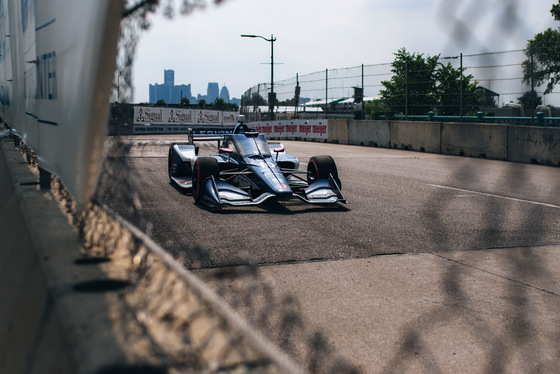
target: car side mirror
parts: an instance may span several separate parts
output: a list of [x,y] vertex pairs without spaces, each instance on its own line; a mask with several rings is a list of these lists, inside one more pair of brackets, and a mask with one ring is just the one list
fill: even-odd
[[284,152],[285,148],[282,146],[283,147],[278,147],[273,149],[273,150],[276,154],[276,160],[277,162],[278,158],[279,153]]
[[221,154],[229,154],[233,153],[233,149],[232,149],[228,147],[222,147],[224,148],[219,148],[218,152]]

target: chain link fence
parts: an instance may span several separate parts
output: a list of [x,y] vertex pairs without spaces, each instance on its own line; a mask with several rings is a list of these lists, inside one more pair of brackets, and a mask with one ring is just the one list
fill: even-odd
[[[545,85],[537,85],[530,81],[526,81],[523,76],[523,61],[529,59],[523,49],[516,50],[489,52],[448,56],[439,55],[439,63],[445,65],[450,64],[455,69],[463,69],[463,76],[472,75],[479,89],[476,91],[478,106],[475,111],[494,111],[500,116],[500,108],[519,108],[519,99],[532,90],[536,92],[537,98],[534,103],[533,108],[540,104],[553,107],[560,106],[560,91],[556,90],[545,95]],[[336,112],[341,113],[352,110],[353,100],[347,100],[355,96],[355,88],[362,89],[364,101],[371,101],[380,98],[380,94],[385,88],[384,81],[390,81],[393,75],[391,62],[379,64],[365,64],[358,66],[325,70],[306,74],[274,82],[278,107],[284,103],[295,105],[295,98],[300,106],[321,106],[324,112]],[[243,94],[242,111],[252,113],[259,110],[259,106],[266,104],[265,99],[270,91],[270,83],[261,83],[249,89]],[[410,80],[404,83],[403,92],[409,92],[408,97],[401,97],[402,104],[398,106],[396,112],[405,113],[421,113],[425,115],[437,108],[428,106],[416,109],[414,97],[415,86],[430,83]],[[464,91],[446,91],[447,101],[456,102],[466,108],[471,100]],[[515,116],[533,116],[532,111],[522,112],[509,110]],[[411,77],[420,72],[410,68],[408,72]],[[296,86],[300,95],[297,99]],[[329,107],[324,105],[330,103]]]
[[[154,343],[155,354],[166,363],[166,368],[182,372],[235,372],[232,357],[250,357],[251,353],[235,350],[242,336],[233,331],[224,331],[224,320],[212,322],[196,345],[193,341],[193,326],[207,319],[211,308],[208,303],[189,310],[185,305],[193,296],[181,285],[180,269],[155,255],[145,240],[151,231],[151,223],[144,218],[142,205],[138,197],[140,183],[136,172],[127,160],[132,146],[126,139],[114,137],[107,145],[107,157],[95,202],[84,212],[76,212],[74,203],[62,187],[55,188],[72,216],[91,258],[103,258],[115,256],[119,247],[124,246],[130,265],[131,292],[121,295],[125,310],[135,316],[136,324],[133,328],[145,332]],[[296,300],[289,296],[279,299],[273,298],[270,285],[260,276],[258,267],[249,265],[231,269],[217,269],[215,276],[233,280],[217,290],[221,297],[242,314],[250,324],[263,332],[312,373],[356,373],[358,369],[333,352],[321,331],[312,330],[299,311]],[[364,97],[377,98],[384,86],[381,82],[391,80],[392,64],[388,63],[332,69],[301,75],[274,83],[278,101],[286,101],[300,95],[299,103],[325,100],[325,103],[354,96],[354,87],[362,88]],[[482,87],[496,93],[496,107],[514,101],[531,87],[523,81],[521,64],[525,57],[522,50],[469,55],[441,57],[443,63],[451,62],[456,69],[462,62],[466,74],[472,74]],[[149,27],[148,15],[161,5],[171,17],[175,9],[173,0],[160,5],[158,0],[144,1],[128,1],[124,16],[114,88],[124,103],[132,99],[131,70],[138,40],[142,32]],[[404,342],[387,372],[402,371],[404,365],[412,360],[415,348],[413,343],[429,332],[412,325],[405,333],[412,338]],[[255,97],[268,98],[269,84],[263,83],[248,90],[244,95],[244,107],[256,110],[259,104],[250,101]],[[452,263],[442,284],[452,291],[449,297],[454,297],[464,289]],[[129,208],[121,213],[124,219],[135,224],[136,230],[104,206],[116,202]],[[186,14],[203,5],[202,1],[183,0],[180,12]],[[433,234],[434,240],[447,233],[445,222],[435,221],[440,224],[427,227]],[[543,96],[544,105],[560,105],[558,91]],[[206,353],[216,340],[222,341],[214,355],[207,357]],[[266,363],[254,361],[252,369],[265,373]],[[440,322],[440,316],[435,313],[424,317],[432,322],[430,327]],[[207,254],[202,247],[193,254],[202,262]],[[462,299],[457,308],[469,311],[469,299]],[[466,30],[456,35],[456,39],[470,39]],[[504,362],[499,362],[491,368],[497,371],[506,367]],[[499,348],[505,337],[495,337],[494,346]],[[460,175],[468,175],[474,171],[465,166]],[[37,159],[28,151],[26,156],[31,164]],[[526,219],[530,221],[537,212],[528,212]],[[515,26],[518,18],[513,18],[508,27]],[[511,290],[512,296],[520,295],[519,290]],[[544,88],[539,87],[535,90],[542,95]],[[159,336],[160,326],[166,333]],[[132,328],[123,324],[123,329]]]

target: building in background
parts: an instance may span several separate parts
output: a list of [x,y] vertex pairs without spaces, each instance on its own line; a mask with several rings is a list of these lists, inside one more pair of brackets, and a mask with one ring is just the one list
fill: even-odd
[[209,82],[208,85],[206,95],[198,94],[196,98],[193,95],[191,89],[191,84],[185,84],[175,85],[174,74],[174,70],[164,70],[164,84],[149,84],[149,103],[154,104],[161,100],[165,101],[168,104],[179,104],[182,98],[187,98],[191,104],[196,104],[198,101],[203,100],[208,104],[212,104],[217,98],[222,98],[227,103],[240,103],[239,99],[235,99],[230,100],[229,91],[225,85],[220,89],[218,83],[214,82]]
[[225,101],[227,103],[231,102],[230,101],[229,91],[225,85],[224,83],[224,85],[220,91],[220,95],[219,97]]

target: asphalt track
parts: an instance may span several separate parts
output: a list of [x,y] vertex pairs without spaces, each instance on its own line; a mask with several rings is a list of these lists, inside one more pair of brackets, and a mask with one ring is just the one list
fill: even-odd
[[[336,160],[344,195],[350,203],[329,207],[311,206],[296,200],[240,209],[228,207],[221,210],[210,210],[194,204],[192,196],[175,188],[167,178],[167,153],[169,143],[182,138],[177,136],[129,137],[133,146],[125,161],[138,175],[143,216],[152,224],[152,237],[214,285],[225,281],[212,278],[212,269],[251,263],[260,267],[272,283],[283,292],[294,292],[300,299],[304,314],[326,329],[330,343],[366,372],[401,371],[401,357],[421,349],[409,342],[399,343],[406,334],[398,326],[408,326],[431,297],[424,294],[416,303],[407,304],[421,292],[436,292],[434,298],[454,309],[448,298],[450,294],[460,298],[462,286],[456,284],[462,270],[449,264],[460,264],[467,268],[480,268],[479,255],[490,261],[511,251],[543,251],[553,253],[560,242],[560,168],[386,149],[306,142],[283,141],[288,153],[295,154],[303,164],[313,155],[329,154]],[[428,363],[412,363],[404,369],[427,371],[447,370],[477,372],[472,357],[476,356],[481,369],[508,369],[508,365],[495,360],[500,352],[488,351],[492,338],[480,338],[486,343],[446,352],[450,342],[437,344]],[[515,319],[527,300],[510,289],[506,305],[495,305],[486,300],[476,300],[484,315],[494,315],[494,310],[502,308],[501,317]],[[484,294],[501,295],[492,287],[495,280],[487,279],[480,285],[480,279],[501,270],[491,267],[472,280]],[[528,262],[516,263],[517,269],[509,269],[499,278],[521,283],[526,281],[515,280],[516,274],[524,274]],[[126,217],[127,206],[105,194],[101,199]],[[553,310],[558,315],[558,284],[555,289],[542,291],[554,296]],[[503,329],[499,318],[481,330]],[[497,338],[498,347],[508,347],[511,336]],[[556,319],[538,328],[559,330]],[[211,152],[213,143],[202,144],[201,153]],[[373,287],[377,287],[375,302],[367,292]],[[448,367],[450,356],[460,364]],[[450,322],[447,316],[439,321],[444,325]],[[363,326],[370,326],[370,332],[361,331]],[[547,360],[537,362],[546,368]],[[354,315],[354,309],[365,311]]]
[[[215,267],[235,265],[241,260],[257,264],[273,264],[315,260],[332,260],[367,257],[383,254],[470,250],[560,244],[560,231],[556,224],[560,215],[560,168],[375,148],[316,143],[284,141],[287,151],[298,156],[303,168],[311,155],[330,154],[336,161],[343,187],[343,192],[349,203],[329,207],[308,205],[297,200],[240,208],[227,207],[221,210],[210,210],[194,204],[191,194],[176,189],[167,178],[167,154],[169,141],[182,139],[176,135],[156,138],[137,137],[129,161],[138,173],[140,182],[140,198],[146,220],[153,224],[153,238],[165,247],[175,251],[191,252],[193,248],[201,248],[208,255],[201,267]],[[201,154],[212,151],[213,143],[201,143]]]

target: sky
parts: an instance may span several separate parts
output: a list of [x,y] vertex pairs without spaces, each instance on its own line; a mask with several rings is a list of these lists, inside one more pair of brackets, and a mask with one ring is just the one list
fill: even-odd
[[431,56],[439,54],[443,56],[523,49],[530,38],[549,27],[559,27],[548,11],[556,1],[548,0],[283,0],[225,0],[218,6],[211,0],[207,0],[205,9],[198,9],[187,15],[176,14],[170,21],[159,12],[150,16],[151,27],[141,34],[133,68],[134,103],[147,102],[149,98],[148,85],[157,83],[163,84],[163,69],[173,69],[175,73],[175,84],[191,84],[192,95],[205,94],[208,82],[217,82],[220,87],[227,85],[231,97],[240,98],[245,90],[260,83],[270,82],[270,43],[262,39],[241,38],[242,34],[260,35],[269,38],[274,34],[274,75],[275,81],[324,70],[393,62],[395,52],[401,48]]

